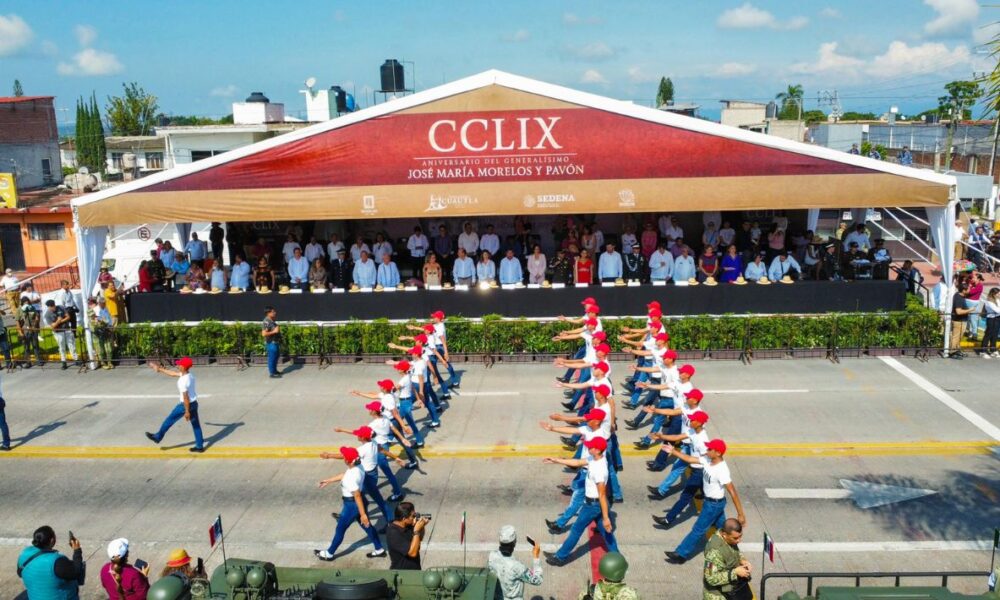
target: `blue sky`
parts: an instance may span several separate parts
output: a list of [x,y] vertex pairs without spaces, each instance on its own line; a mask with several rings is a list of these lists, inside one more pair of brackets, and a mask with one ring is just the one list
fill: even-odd
[[709,116],[717,115],[719,98],[768,99],[790,83],[801,83],[806,91],[806,108],[814,108],[818,91],[838,89],[845,109],[884,112],[894,103],[905,114],[934,106],[944,83],[990,68],[977,48],[997,31],[1000,9],[980,7],[975,0],[685,1],[572,2],[567,0],[483,2],[302,0],[292,3],[239,0],[172,1],[148,4],[116,1],[0,0],[0,94],[9,94],[13,79],[19,78],[27,94],[56,95],[62,121],[72,121],[76,97],[96,92],[100,100],[121,90],[122,81],[136,81],[158,96],[163,113],[220,116],[230,112],[231,102],[259,89],[295,116],[305,111],[300,89],[307,76],[316,76],[319,87],[339,84],[356,91],[362,106],[370,89],[378,87],[378,66],[388,57],[414,62],[417,90],[492,68],[623,99],[652,102],[660,75],[673,77],[678,101],[691,100],[701,104]]

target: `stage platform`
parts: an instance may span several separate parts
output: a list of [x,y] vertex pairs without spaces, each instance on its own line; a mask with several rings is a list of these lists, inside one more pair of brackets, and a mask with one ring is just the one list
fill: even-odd
[[870,312],[903,310],[905,303],[905,285],[897,281],[805,282],[792,284],[692,286],[589,287],[556,289],[401,291],[394,292],[302,294],[257,293],[229,294],[132,293],[126,297],[130,322],[199,321],[209,319],[224,321],[253,321],[262,319],[265,305],[275,306],[280,321],[326,322],[352,320],[425,318],[433,310],[441,310],[450,316],[477,317],[494,313],[508,317],[554,317],[560,315],[579,316],[581,299],[595,297],[605,316],[645,316],[647,302],[658,299],[666,316],[709,314],[818,314],[832,312]]

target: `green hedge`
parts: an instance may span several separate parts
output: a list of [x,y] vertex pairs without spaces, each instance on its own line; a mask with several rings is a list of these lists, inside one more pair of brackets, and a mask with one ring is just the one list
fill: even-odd
[[[933,348],[941,346],[943,333],[938,313],[913,303],[904,312],[831,314],[815,316],[695,316],[672,319],[667,323],[672,348],[682,351],[852,348]],[[259,323],[223,324],[211,320],[193,326],[136,324],[116,330],[116,353],[122,358],[143,358],[149,356],[250,356],[264,353]],[[554,342],[551,337],[570,326],[564,323],[531,321],[524,319],[505,319],[497,315],[488,315],[477,321],[452,317],[447,320],[449,348],[452,353],[482,354],[563,353],[576,346],[576,342]],[[412,335],[405,325],[381,319],[369,322],[356,321],[338,325],[282,325],[284,352],[291,356],[383,354],[391,353],[386,344],[401,335]],[[635,319],[606,319],[603,324],[610,340],[614,341],[623,327],[642,327],[643,321]]]

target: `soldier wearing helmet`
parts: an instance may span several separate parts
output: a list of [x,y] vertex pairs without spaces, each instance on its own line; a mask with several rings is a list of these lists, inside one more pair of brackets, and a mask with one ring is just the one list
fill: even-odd
[[579,600],[638,600],[639,596],[636,590],[626,585],[624,580],[628,567],[626,559],[619,552],[609,552],[601,558],[599,565],[599,573],[603,578],[579,596]]

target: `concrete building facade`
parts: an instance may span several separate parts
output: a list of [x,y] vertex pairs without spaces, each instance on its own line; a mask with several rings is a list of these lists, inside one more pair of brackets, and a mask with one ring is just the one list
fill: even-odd
[[0,97],[0,172],[14,172],[18,189],[31,189],[56,184],[62,181],[58,132],[54,108],[54,96],[21,96],[17,97]]

